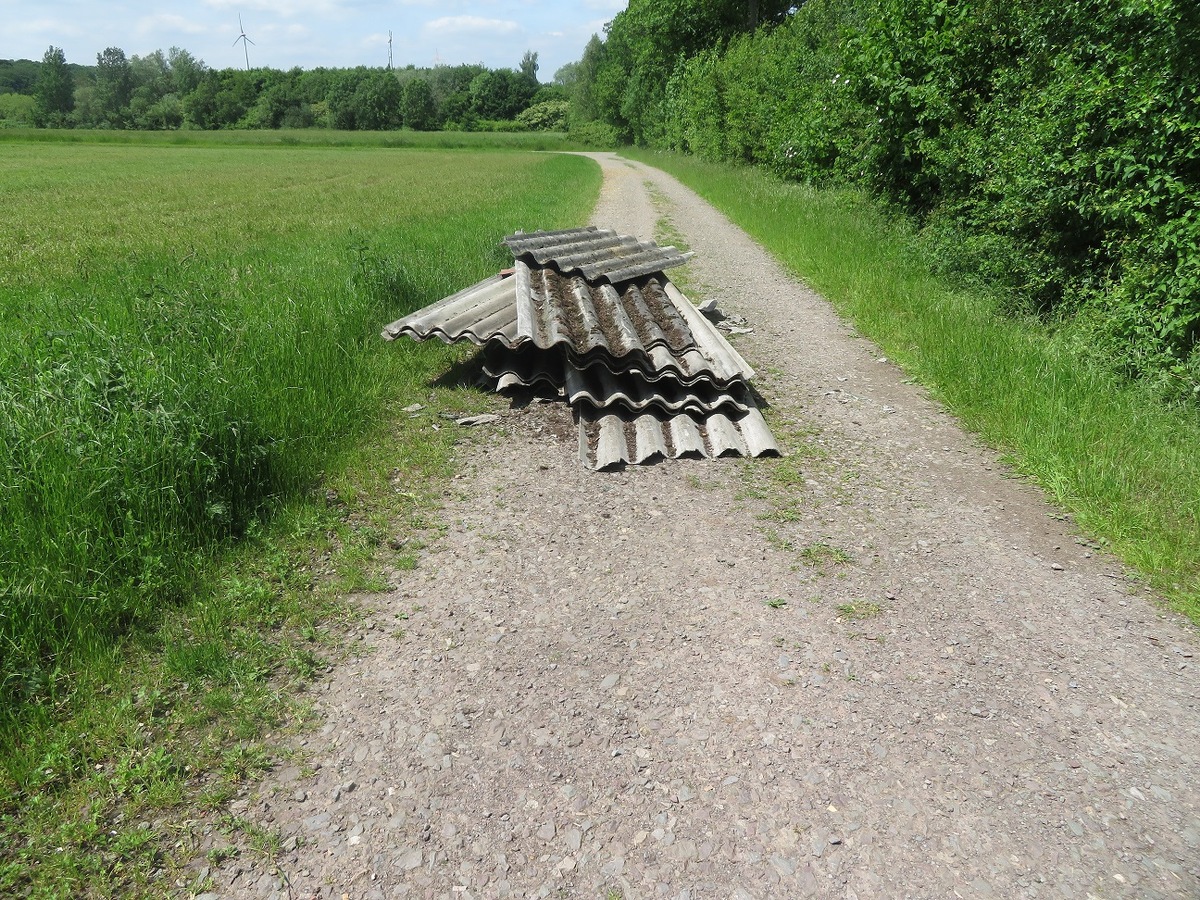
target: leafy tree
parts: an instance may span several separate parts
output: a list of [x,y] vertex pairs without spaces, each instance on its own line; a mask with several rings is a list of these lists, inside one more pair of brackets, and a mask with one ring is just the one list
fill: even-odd
[[356,93],[361,73],[353,71],[344,71],[334,82],[327,97],[330,126],[342,130],[354,130],[357,126],[357,112]]
[[605,45],[597,34],[593,34],[586,46],[584,52],[573,73],[572,90],[572,119],[580,123],[600,119],[600,110],[596,98],[596,82],[605,57]]
[[606,28],[605,54],[592,80],[592,98],[598,106],[599,117],[615,125],[637,143],[649,143],[659,136],[665,124],[664,114],[665,87],[677,64],[706,49],[717,48],[737,34],[752,30],[761,22],[779,22],[786,18],[794,5],[790,0],[761,0],[748,6],[740,0],[630,0],[628,7],[618,14]]
[[213,127],[232,128],[243,124],[243,120],[257,101],[264,76],[264,70],[225,69],[218,72],[220,88],[215,95],[215,121]]
[[172,94],[174,85],[167,56],[159,49],[144,57],[135,56],[129,61],[133,86],[129,104],[129,124],[138,129],[157,129],[177,127],[182,120],[182,111],[179,98],[175,97],[173,103],[159,104],[165,96]]
[[129,118],[129,107],[134,85],[132,67],[123,50],[116,47],[109,47],[97,56],[96,83],[97,102],[101,112],[102,122],[112,127],[124,127]]
[[569,62],[562,66],[555,72],[552,83],[564,88],[569,92],[573,89],[579,77],[580,62]]
[[28,95],[33,95],[41,67],[41,63],[31,60],[12,60],[0,59],[0,93],[10,93]]
[[[594,74],[578,74],[575,110],[589,89],[600,117],[621,127],[625,136],[718,159],[756,162],[796,181],[855,181],[910,213],[939,264],[987,284],[1007,307],[1023,314],[1052,314],[1066,338],[1121,373],[1146,377],[1169,393],[1200,397],[1200,11],[1194,0],[1014,0],[973,3],[915,0],[808,0],[786,23],[748,33],[731,18],[713,17],[717,3],[692,20],[678,15],[687,2],[633,0],[609,30],[607,42],[584,53],[600,60]],[[694,47],[692,30],[707,15],[708,46]],[[669,69],[667,88],[659,93],[655,79]],[[683,50],[673,60],[662,50],[669,45]]]
[[172,46],[167,56],[174,92],[181,96],[185,96],[195,90],[209,70],[203,61],[195,57],[187,50]]
[[64,52],[61,48],[50,46],[44,54],[36,85],[35,94],[34,121],[41,126],[63,126],[74,107],[74,79],[66,61]]
[[570,95],[569,91],[563,86],[556,84],[541,85],[530,100],[530,106],[552,101],[569,101]]
[[[169,93],[156,100],[144,109],[137,109],[135,114],[135,127],[151,130],[165,130],[176,129],[182,126],[185,117],[182,99],[176,93]],[[131,104],[131,109],[135,109],[136,100],[135,104]]]
[[498,69],[481,73],[472,80],[470,90],[473,111],[482,118],[496,120],[510,120],[528,106],[536,90],[536,85],[532,83],[521,73],[508,69]]
[[103,113],[97,98],[95,83],[84,83],[77,86],[74,95],[74,109],[69,120],[73,127],[83,127],[90,128],[97,127],[103,120]]
[[482,72],[473,79],[470,86],[471,108],[476,115],[486,119],[503,119],[509,107],[508,94],[509,80],[501,70]]
[[313,123],[313,115],[304,86],[302,69],[294,68],[288,72],[266,69],[260,70],[263,74],[263,83],[254,104],[245,117],[247,127],[257,128],[306,127]]
[[216,96],[220,90],[220,75],[214,71],[209,71],[201,79],[196,86],[183,100],[184,120],[194,127],[207,130],[218,128]]
[[380,70],[361,81],[356,89],[353,100],[355,112],[355,127],[365,130],[388,130],[400,127],[402,120],[401,106],[402,100],[402,93],[399,83],[394,74],[385,70]]
[[539,68],[537,52],[527,50],[523,56],[519,66],[519,71],[524,78],[535,86],[538,84],[537,73]]
[[403,90],[402,110],[404,125],[419,131],[429,130],[436,125],[437,109],[430,84],[424,78],[417,78],[407,82]]
[[465,65],[451,66],[439,65],[428,71],[424,77],[429,81],[435,100],[440,106],[449,95],[459,93],[469,93],[470,86],[473,79],[487,70],[482,65]]
[[461,90],[447,96],[441,103],[438,110],[438,117],[444,127],[457,128],[468,131],[473,129],[478,117],[473,111],[471,95],[467,90]]

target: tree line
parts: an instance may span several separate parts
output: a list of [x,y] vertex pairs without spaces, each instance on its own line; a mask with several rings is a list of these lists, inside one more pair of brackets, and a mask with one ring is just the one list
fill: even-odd
[[62,49],[51,45],[40,62],[0,60],[0,122],[54,128],[170,129],[275,128],[323,127],[354,130],[432,129],[565,130],[568,105],[565,86],[539,83],[537,53],[527,51],[516,69],[465,65],[392,69],[365,67],[276,70],[267,68],[214,70],[180,47],[129,58],[121,48],[109,47],[97,55],[95,67],[69,64]]
[[575,64],[572,116],[610,130],[614,139],[765,168],[788,180],[865,188],[914,220],[936,264],[994,288],[1003,309],[1041,318],[1104,366],[1152,382],[1172,395],[1200,398],[1200,5],[1193,0],[813,0],[802,3],[729,0],[631,0]]

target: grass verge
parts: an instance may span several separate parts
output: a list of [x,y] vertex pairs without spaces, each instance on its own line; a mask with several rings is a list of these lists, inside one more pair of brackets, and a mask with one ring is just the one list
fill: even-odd
[[1200,426],[1200,410],[1191,405],[1165,406],[1145,390],[1098,371],[1069,351],[1070,335],[998,315],[993,300],[934,276],[918,237],[903,224],[888,220],[860,194],[781,182],[755,170],[717,165],[682,156],[629,151],[628,155],[672,174],[716,206],[827,299],[966,424],[1003,453],[1016,471],[1036,481],[1090,533],[1146,578],[1178,609],[1200,624]]
[[111,130],[14,128],[0,130],[0,143],[108,144],[113,145],[217,147],[247,146],[266,148],[323,147],[449,150],[567,151],[598,149],[563,132],[348,131],[328,129],[225,130],[213,131],[178,130],[158,132]]
[[0,430],[0,862],[0,894],[7,896],[122,896],[167,893],[171,874],[241,782],[274,763],[277,737],[305,722],[304,687],[341,649],[338,634],[356,613],[346,594],[383,588],[389,571],[410,566],[463,432],[438,414],[478,410],[487,400],[459,383],[456,348],[379,341],[382,324],[493,272],[505,259],[496,242],[508,231],[579,224],[600,187],[598,169],[586,159],[532,154],[283,148],[13,143],[0,160],[7,215],[0,220]]

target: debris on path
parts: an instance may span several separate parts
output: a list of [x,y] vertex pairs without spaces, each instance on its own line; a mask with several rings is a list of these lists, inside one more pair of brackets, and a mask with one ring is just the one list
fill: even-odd
[[382,332],[386,341],[404,335],[420,340],[436,337],[447,342],[467,340],[484,347],[484,371],[500,392],[546,384],[571,404],[577,426],[580,457],[589,468],[606,469],[625,463],[640,464],[662,458],[778,455],[779,451],[748,384],[755,373],[712,324],[662,272],[687,261],[690,254],[593,226],[560,231],[512,234],[503,240],[515,257],[514,267],[390,324]]

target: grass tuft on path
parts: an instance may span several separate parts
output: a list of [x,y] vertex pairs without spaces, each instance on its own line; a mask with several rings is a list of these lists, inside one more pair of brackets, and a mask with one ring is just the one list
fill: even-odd
[[935,276],[916,236],[902,224],[888,220],[858,193],[781,182],[756,170],[724,166],[677,155],[630,151],[626,154],[668,172],[703,196],[818,292],[990,444],[1000,449],[1015,470],[1039,483],[1090,534],[1144,576],[1181,611],[1200,624],[1200,411],[1194,406],[1165,406],[1147,391],[1096,370],[1070,352],[1070,334],[1055,335],[1042,325],[999,316],[990,298]]

